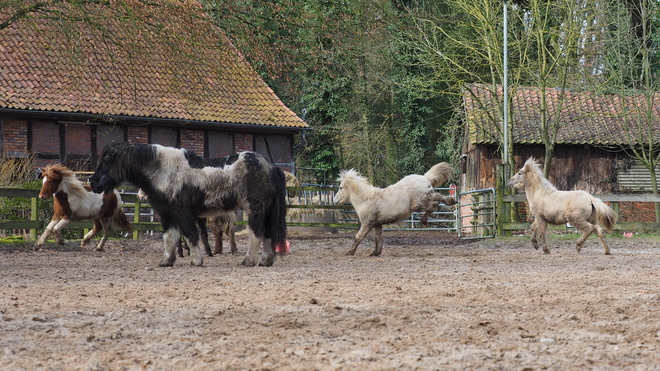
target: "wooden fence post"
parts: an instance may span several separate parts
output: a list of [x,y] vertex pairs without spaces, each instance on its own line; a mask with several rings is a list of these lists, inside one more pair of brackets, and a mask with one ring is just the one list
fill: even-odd
[[[30,220],[33,221],[37,221],[38,219],[38,205],[37,198],[35,197],[31,197],[31,216]],[[36,240],[37,238],[37,230],[35,229],[30,229],[30,239],[32,240]]]
[[[133,223],[136,224],[140,222],[141,207],[141,203],[138,199],[134,204],[134,214]],[[132,239],[137,240],[138,240],[139,236],[139,232],[137,228],[133,231]]]
[[510,236],[512,231],[507,231],[503,229],[503,224],[511,221],[511,203],[505,203],[503,200],[503,196],[509,192],[510,192],[510,188],[505,184],[510,177],[511,169],[511,164],[500,164],[496,166],[496,205],[497,211],[496,215],[497,225],[497,234],[501,236]]

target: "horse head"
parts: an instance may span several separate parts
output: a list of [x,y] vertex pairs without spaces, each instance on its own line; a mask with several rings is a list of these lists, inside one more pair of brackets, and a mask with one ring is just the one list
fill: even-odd
[[527,185],[536,180],[538,184],[543,177],[540,170],[540,166],[533,157],[530,157],[525,163],[518,173],[517,173],[507,181],[507,185],[513,188],[523,188]]
[[104,149],[101,154],[98,165],[94,173],[90,179],[92,190],[96,193],[106,192],[105,193],[111,192],[123,181],[125,176],[122,173],[123,166],[122,162],[124,158],[130,151],[131,145],[126,143],[109,143]]
[[335,194],[333,200],[335,204],[342,204],[350,202],[351,187],[354,186],[355,181],[359,180],[364,178],[354,169],[340,171],[340,176],[337,180],[340,182],[339,189]]
[[48,165],[44,168],[41,169],[42,187],[38,196],[40,199],[45,200],[53,196],[59,189],[62,181],[65,177],[69,176],[73,176],[73,172],[64,166],[60,164],[55,164],[53,165]]

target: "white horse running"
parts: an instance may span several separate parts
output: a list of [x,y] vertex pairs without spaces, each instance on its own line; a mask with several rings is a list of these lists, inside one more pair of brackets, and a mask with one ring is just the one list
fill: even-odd
[[336,204],[351,202],[357,213],[361,226],[355,238],[352,248],[348,251],[348,255],[354,255],[358,246],[371,229],[374,229],[376,246],[370,256],[377,256],[381,255],[383,245],[382,228],[384,224],[393,223],[405,219],[413,212],[426,212],[421,220],[424,225],[430,214],[436,210],[439,202],[449,205],[456,204],[456,199],[444,196],[433,190],[448,179],[451,173],[451,168],[449,164],[443,162],[435,165],[424,175],[408,175],[395,184],[383,189],[375,187],[369,183],[367,179],[353,169],[341,172],[339,179],[340,184],[339,189],[334,198]]
[[559,191],[545,178],[538,163],[531,156],[518,173],[508,180],[508,185],[514,188],[524,188],[530,211],[534,217],[532,225],[532,241],[534,248],[538,249],[538,238],[540,237],[543,253],[550,254],[546,241],[547,224],[562,224],[569,223],[584,233],[576,242],[576,248],[579,253],[585,241],[592,233],[596,232],[602,243],[606,255],[610,255],[610,250],[605,240],[603,229],[598,225],[601,224],[608,232],[613,229],[616,219],[616,212],[602,201],[582,190],[570,191]]

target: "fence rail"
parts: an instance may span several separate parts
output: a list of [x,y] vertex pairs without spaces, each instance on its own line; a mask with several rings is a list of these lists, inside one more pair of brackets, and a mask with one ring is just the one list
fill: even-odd
[[[335,187],[292,187],[286,189],[290,193],[297,192],[298,196],[289,196],[287,202],[287,209],[326,210],[340,210],[353,211],[352,205],[332,205],[332,195],[328,196],[327,192],[334,192]],[[43,229],[50,220],[40,219],[37,198],[40,190],[12,188],[0,188],[0,197],[14,198],[18,197],[30,199],[30,220],[8,220],[0,221],[0,230],[6,230],[19,229],[30,230],[31,239],[36,239],[38,230]],[[153,221],[153,215],[150,208],[150,204],[140,200],[135,192],[127,188],[130,193],[125,192],[121,193],[124,209],[135,230],[132,238],[137,239],[140,231],[162,231],[161,223]],[[287,221],[287,226],[294,227],[318,227],[327,228],[354,229],[359,226],[355,221],[347,220],[343,222],[339,221],[335,223],[299,222]],[[66,229],[90,229],[94,226],[92,220],[82,220],[80,221],[72,221]],[[315,200],[321,199],[320,203],[311,203],[314,196],[323,195]],[[244,225],[248,223],[244,221],[236,221],[237,225]],[[151,221],[141,221],[146,218]],[[140,210],[136,214],[135,210]]]
[[[594,194],[593,196],[609,203],[612,208],[618,213],[619,211],[620,203],[629,202],[652,202],[650,203],[660,202],[660,195],[648,194]],[[660,230],[660,223],[640,222],[617,222],[614,228],[615,231],[645,231]],[[525,230],[531,228],[531,223],[527,222],[511,222],[506,220],[506,218],[500,218],[500,226],[502,231]],[[525,194],[515,194],[513,195],[501,195],[502,202],[513,205],[518,202],[527,202]],[[576,229],[565,225],[548,225],[548,229],[559,230],[565,230]]]

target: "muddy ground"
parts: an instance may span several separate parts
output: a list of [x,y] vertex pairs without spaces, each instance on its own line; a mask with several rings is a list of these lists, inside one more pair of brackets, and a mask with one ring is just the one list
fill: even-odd
[[[379,258],[368,257],[374,240],[365,241],[355,257],[344,255],[351,243],[352,234],[291,236],[292,252],[272,267],[239,267],[242,256],[227,255],[205,258],[204,267],[190,267],[188,257],[178,259],[173,268],[159,268],[161,240],[110,240],[104,253],[79,248],[74,240],[61,247],[50,243],[37,253],[25,247],[0,246],[0,368],[14,370],[527,370],[660,370],[660,239],[609,237],[613,255],[605,256],[597,240],[591,239],[578,255],[569,239],[552,238],[551,256],[532,249],[526,236],[466,242],[438,232],[386,232],[384,254]],[[241,255],[245,254],[246,242],[243,236],[238,240]]]

